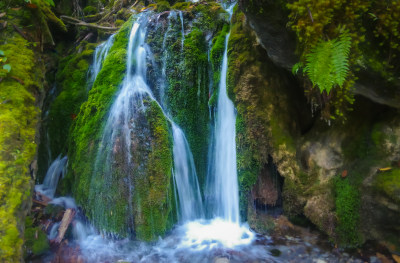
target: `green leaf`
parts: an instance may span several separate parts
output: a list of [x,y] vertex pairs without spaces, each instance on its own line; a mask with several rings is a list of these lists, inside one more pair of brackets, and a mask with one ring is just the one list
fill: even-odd
[[53,1],[54,0],[45,0],[49,5],[50,3],[50,6],[54,7],[55,5]]
[[3,69],[8,71],[9,73],[11,70],[11,65],[9,64],[5,64],[4,66],[3,64]]
[[348,74],[349,68],[348,56],[349,56],[351,45],[351,37],[347,30],[344,31],[339,37],[339,38],[328,41],[320,41],[311,49],[310,53],[306,55],[306,65],[303,71],[307,74],[313,85],[318,87],[321,93],[325,91],[329,94],[332,89],[336,86],[342,87]]
[[4,56],[5,55],[3,50],[0,50],[0,56]]
[[303,67],[302,63],[300,62],[296,63],[292,68],[292,74],[295,75],[296,75],[301,68],[302,67]]

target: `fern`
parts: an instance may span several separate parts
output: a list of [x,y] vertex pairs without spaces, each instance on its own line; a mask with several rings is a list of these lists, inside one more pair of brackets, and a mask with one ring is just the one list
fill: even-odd
[[325,91],[329,94],[330,92],[336,85],[342,87],[348,74],[349,68],[348,56],[349,56],[351,44],[351,38],[348,31],[344,31],[339,37],[340,38],[327,41],[321,41],[311,49],[310,53],[306,55],[306,64],[304,68],[304,71],[312,82],[314,87],[317,85],[321,93]]
[[349,70],[349,66],[348,59],[349,54],[351,45],[351,38],[348,32],[346,31],[340,35],[339,40],[334,41],[334,49],[332,55],[332,62],[333,68],[335,75],[335,81],[341,88],[344,83]]

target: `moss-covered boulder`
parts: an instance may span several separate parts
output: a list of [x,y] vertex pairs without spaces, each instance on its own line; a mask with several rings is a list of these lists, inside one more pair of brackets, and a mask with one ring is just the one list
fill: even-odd
[[[103,134],[110,109],[117,95],[126,71],[127,47],[130,33],[135,17],[126,23],[116,35],[112,46],[100,72],[94,83],[87,100],[81,107],[80,112],[73,124],[71,139],[69,143],[70,168],[67,176],[63,181],[63,193],[72,192],[77,201],[85,209],[86,214],[94,225],[103,231],[124,237],[133,235],[142,240],[153,240],[171,227],[176,217],[173,209],[172,170],[172,142],[168,121],[159,105],[148,96],[139,96],[131,102],[133,116],[129,121],[132,128],[130,132],[130,143],[126,142],[124,137],[117,135],[116,139],[110,142],[103,142]],[[125,146],[130,144],[129,155]],[[101,150],[108,145],[112,149]]]

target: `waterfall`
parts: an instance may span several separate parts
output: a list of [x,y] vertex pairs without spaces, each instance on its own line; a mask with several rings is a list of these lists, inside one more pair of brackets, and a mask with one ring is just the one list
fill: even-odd
[[181,129],[175,124],[172,125],[174,146],[173,147],[174,161],[174,177],[178,194],[180,213],[179,212],[180,220],[183,222],[200,218],[204,216],[202,198],[201,200],[200,190],[195,169],[194,160],[187,141]]
[[[191,150],[184,133],[180,127],[172,121],[171,117],[167,114],[165,112],[169,112],[169,110],[164,102],[165,90],[168,84],[166,70],[168,57],[169,55],[167,49],[167,40],[172,27],[171,19],[176,19],[176,12],[170,11],[168,18],[168,26],[163,38],[162,49],[164,53],[162,60],[161,77],[162,75],[160,94],[161,105],[165,115],[171,124],[173,136],[173,152],[174,166],[173,175],[175,190],[177,195],[176,198],[178,201],[178,215],[180,223],[204,217],[203,204],[195,166]],[[181,10],[179,14],[181,22],[181,31],[182,37],[181,48],[183,49],[184,34],[183,17]]]
[[97,76],[101,69],[103,63],[109,51],[113,44],[115,35],[114,34],[109,37],[107,41],[103,43],[96,47],[93,57],[93,63],[91,67],[90,68],[90,79],[89,83],[93,84]]
[[[143,103],[143,99],[148,97],[153,98],[150,88],[146,85],[146,54],[145,41],[147,17],[141,14],[133,25],[129,36],[129,40],[127,52],[127,65],[126,75],[122,83],[122,86],[112,106],[104,128],[96,159],[94,172],[92,176],[89,197],[93,209],[91,218],[96,226],[107,227],[117,226],[118,224],[113,217],[109,220],[103,216],[106,213],[110,213],[110,209],[116,203],[114,199],[104,192],[107,188],[118,187],[121,192],[127,193],[127,209],[122,216],[126,218],[128,225],[129,231],[133,231],[133,205],[132,203],[134,187],[131,174],[132,169],[131,136],[135,131],[135,121],[139,115],[143,115],[146,108]],[[123,176],[116,181],[114,173],[116,169],[122,169]],[[116,160],[118,160],[119,165],[115,168]],[[124,198],[122,195],[114,198]]]
[[[112,187],[113,181],[114,164],[117,158],[119,164],[117,169],[122,169],[125,176],[122,180],[124,189],[119,189],[128,193],[128,208],[125,216],[129,217],[129,226],[133,228],[133,200],[134,186],[132,173],[134,165],[142,165],[132,163],[132,148],[136,146],[132,144],[132,138],[135,137],[135,133],[140,132],[140,127],[135,126],[143,119],[146,108],[144,100],[155,101],[163,111],[166,118],[171,124],[173,135],[173,147],[174,169],[173,174],[179,201],[179,219],[183,222],[203,217],[203,206],[192,154],[188,143],[182,130],[167,115],[168,110],[163,107],[163,103],[158,102],[146,82],[147,66],[146,61],[148,48],[146,43],[147,17],[141,14],[130,31],[127,56],[127,72],[119,92],[112,106],[104,128],[96,159],[94,172],[92,176],[89,197],[92,203],[93,210],[91,218],[97,226],[108,226],[115,223],[109,221],[102,215],[109,212],[109,207],[113,206],[113,201],[103,189]],[[164,95],[163,89],[160,95],[161,101]],[[163,63],[163,76],[165,73],[165,63]],[[176,16],[172,11],[170,15]],[[168,36],[167,32],[164,37]]]
[[58,184],[59,179],[64,176],[66,172],[67,156],[61,158],[61,156],[58,156],[51,164],[48,170],[44,179],[43,184],[35,186],[35,190],[42,193],[47,196],[51,198],[53,198]]
[[[210,180],[209,179],[211,192],[214,196],[213,215],[221,218],[227,221],[239,224],[239,199],[236,156],[236,143],[235,139],[236,133],[235,129],[236,115],[234,105],[227,95],[227,76],[228,60],[227,51],[230,32],[226,37],[221,70],[221,77],[219,87],[216,121],[214,135],[214,157],[211,170],[209,167],[210,175],[214,177]],[[233,5],[227,10],[231,17]]]

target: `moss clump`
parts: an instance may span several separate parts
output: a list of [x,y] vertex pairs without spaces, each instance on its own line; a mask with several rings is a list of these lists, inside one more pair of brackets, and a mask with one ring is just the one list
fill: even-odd
[[157,12],[162,12],[170,10],[170,5],[168,1],[161,1],[157,3]]
[[93,6],[86,6],[83,10],[84,14],[87,15],[92,15],[97,13],[97,8]]
[[340,245],[347,247],[355,247],[359,246],[362,242],[361,237],[359,233],[359,224],[360,216],[359,212],[360,200],[360,195],[357,188],[351,185],[347,178],[344,179],[337,177],[334,180],[336,213],[338,221],[338,224],[336,228],[337,239]]
[[25,224],[25,238],[24,236],[25,241],[24,243],[25,249],[25,258],[33,256],[37,256],[42,254],[49,250],[50,248],[47,238],[46,234],[40,228],[33,225],[32,218],[28,216],[26,219]]
[[400,203],[400,169],[393,169],[393,170],[383,173],[378,174],[375,179],[375,183],[374,184],[377,190],[382,192],[389,197],[394,201],[398,203]]
[[6,37],[1,48],[4,52],[12,68],[9,74],[0,83],[0,189],[0,262],[18,262],[22,257],[22,246],[23,242],[21,238],[26,210],[26,205],[31,194],[32,181],[31,181],[28,168],[34,156],[36,148],[35,141],[35,129],[39,112],[35,105],[34,93],[42,90],[40,75],[43,66],[37,63],[33,52],[30,48],[30,44],[18,34],[14,33]]

